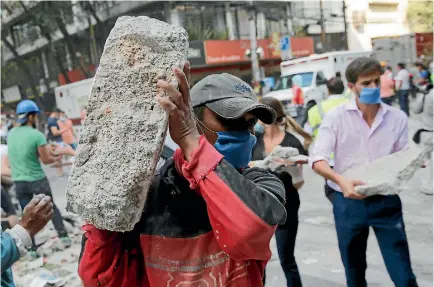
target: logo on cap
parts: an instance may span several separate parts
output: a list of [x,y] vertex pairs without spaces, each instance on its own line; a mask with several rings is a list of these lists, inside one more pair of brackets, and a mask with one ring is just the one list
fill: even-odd
[[244,93],[249,92],[251,92],[250,86],[249,88],[247,85],[241,83],[234,86],[234,87],[236,91]]

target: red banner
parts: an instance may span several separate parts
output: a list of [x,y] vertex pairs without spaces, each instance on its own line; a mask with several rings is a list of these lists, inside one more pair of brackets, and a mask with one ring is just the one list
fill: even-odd
[[[246,54],[246,51],[250,50],[250,40],[208,40],[204,42],[206,64],[210,65],[217,64],[244,62],[251,60]],[[292,54],[296,57],[308,56],[314,53],[314,47],[313,38],[309,37],[293,37],[291,40]],[[269,39],[260,39],[256,42],[258,47],[262,48],[261,60],[280,59],[280,52],[275,48],[275,44]]]

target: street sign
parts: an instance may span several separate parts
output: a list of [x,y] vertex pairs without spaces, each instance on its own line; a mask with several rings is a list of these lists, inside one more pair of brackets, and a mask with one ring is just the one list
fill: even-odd
[[289,37],[285,36],[280,39],[280,47],[281,45],[280,49],[283,51],[288,50],[290,48],[290,44]]
[[281,57],[283,61],[284,60],[291,59],[292,57],[291,41],[291,37],[287,36],[283,36],[285,37],[281,37],[280,42]]

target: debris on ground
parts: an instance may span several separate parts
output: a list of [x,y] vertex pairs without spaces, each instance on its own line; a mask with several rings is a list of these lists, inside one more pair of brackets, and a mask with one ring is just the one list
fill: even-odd
[[20,261],[14,264],[12,267],[16,287],[61,287],[81,287],[82,283],[77,273],[78,267],[78,261],[81,248],[82,230],[81,232],[82,220],[74,215],[68,214],[63,216],[65,226],[72,241],[72,245],[68,248],[64,248],[59,239],[52,223],[50,221],[45,228],[35,236],[35,241],[38,246],[37,252],[41,257],[31,260],[27,257],[22,257]]

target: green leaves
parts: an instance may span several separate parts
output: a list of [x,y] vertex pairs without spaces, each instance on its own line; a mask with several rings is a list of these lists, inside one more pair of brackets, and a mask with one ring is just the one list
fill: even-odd
[[219,31],[211,27],[204,25],[199,19],[187,18],[186,22],[184,26],[185,29],[188,33],[190,42],[191,41],[198,40],[226,40],[229,38],[228,35],[228,31]]
[[408,14],[407,14],[411,32],[421,33],[428,32],[433,32],[433,1],[409,1]]

